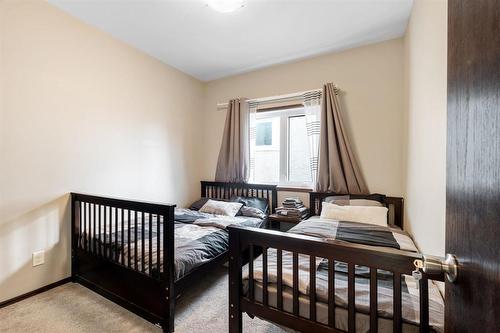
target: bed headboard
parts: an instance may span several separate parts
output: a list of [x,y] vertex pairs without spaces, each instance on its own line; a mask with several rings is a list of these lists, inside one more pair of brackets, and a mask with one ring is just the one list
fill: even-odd
[[263,198],[268,201],[269,209],[268,215],[274,212],[277,205],[277,186],[275,185],[241,183],[231,183],[211,181],[201,181],[201,196],[214,199],[230,199],[231,196],[236,195],[241,196]]
[[[403,229],[403,224],[404,218],[403,214],[404,206],[404,202],[403,198],[399,197],[391,197],[385,196],[383,204],[389,209],[388,216],[388,224],[397,226]],[[320,192],[310,192],[310,215],[320,215],[322,206],[321,204],[326,197],[338,195],[344,195],[331,192],[330,193]],[[356,195],[356,198],[363,199],[370,199],[368,194],[365,198],[361,195]]]

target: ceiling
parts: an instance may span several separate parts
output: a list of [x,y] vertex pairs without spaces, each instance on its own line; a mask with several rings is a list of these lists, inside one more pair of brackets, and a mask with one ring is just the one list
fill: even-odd
[[85,22],[102,30],[121,40],[170,65],[201,80],[206,81],[317,55],[399,37],[404,34],[410,13],[413,0],[247,0],[246,6],[231,13],[219,13],[207,6],[205,0],[47,0],[52,4]]

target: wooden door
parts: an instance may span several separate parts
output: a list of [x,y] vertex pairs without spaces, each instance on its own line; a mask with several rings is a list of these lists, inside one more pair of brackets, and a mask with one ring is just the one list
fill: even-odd
[[458,281],[446,284],[446,309],[445,320],[447,332],[500,332],[500,60],[500,0],[449,0],[448,5],[448,111],[446,251],[456,255],[459,263]]

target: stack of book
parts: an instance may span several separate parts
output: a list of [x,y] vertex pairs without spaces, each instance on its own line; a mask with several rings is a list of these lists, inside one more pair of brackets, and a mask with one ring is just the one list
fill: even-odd
[[283,203],[281,207],[276,208],[276,213],[279,215],[299,219],[303,219],[307,217],[309,213],[309,208],[305,207],[302,201],[298,198],[286,198]]

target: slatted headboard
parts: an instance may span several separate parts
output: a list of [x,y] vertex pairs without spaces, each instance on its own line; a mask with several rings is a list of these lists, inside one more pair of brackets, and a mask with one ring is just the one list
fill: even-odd
[[[397,226],[403,229],[403,225],[404,215],[403,217],[404,202],[403,198],[399,197],[391,197],[385,196],[383,204],[389,209],[388,216],[388,224]],[[310,215],[320,215],[322,206],[321,204],[326,197],[340,195],[345,195],[331,192],[330,193],[318,192],[310,192]],[[369,196],[356,195],[356,199],[370,199]]]
[[234,195],[241,196],[263,198],[268,201],[268,214],[272,214],[277,206],[277,186],[275,185],[240,183],[231,183],[211,181],[201,181],[201,196],[214,199],[223,199],[228,200]]

